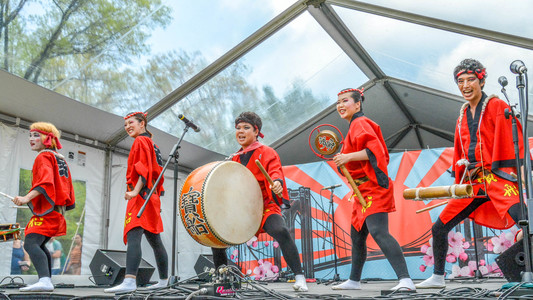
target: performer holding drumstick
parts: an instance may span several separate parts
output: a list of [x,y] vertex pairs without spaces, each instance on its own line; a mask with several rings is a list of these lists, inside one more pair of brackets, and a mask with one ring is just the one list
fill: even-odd
[[338,93],[337,110],[341,118],[351,123],[349,130],[344,140],[344,144],[340,153],[333,157],[333,160],[338,167],[345,165],[350,174],[359,185],[359,189],[367,204],[365,208],[358,200],[353,203],[351,232],[352,248],[352,262],[350,279],[331,288],[337,290],[361,289],[360,281],[363,267],[367,257],[367,249],[366,242],[369,232],[391,264],[400,282],[391,290],[405,289],[414,290],[415,286],[410,278],[404,256],[400,246],[393,236],[388,231],[388,213],[395,211],[392,182],[387,173],[387,167],[389,160],[389,154],[379,126],[374,122],[364,116],[362,109],[364,98],[362,89],[345,89]]
[[[274,149],[262,144],[258,141],[258,137],[264,137],[261,132],[262,124],[261,118],[253,112],[243,112],[235,119],[236,139],[242,148],[232,156],[232,160],[240,163],[245,166],[253,173],[257,180],[262,192],[264,203],[264,212],[260,232],[264,231],[277,240],[280,246],[284,257],[288,265],[295,274],[295,283],[292,287],[297,291],[304,292],[308,291],[305,277],[302,270],[299,254],[295,243],[290,234],[281,215],[281,209],[280,207],[283,203],[283,199],[275,195],[282,194],[285,199],[289,199],[285,183],[280,160],[278,155]],[[227,257],[225,249],[212,248],[215,269],[222,265],[227,265]],[[260,168],[255,164],[258,159],[273,181],[273,185],[269,184],[267,179],[261,172]]]
[[[450,199],[448,203],[432,227],[434,263],[433,276],[418,284],[416,288],[445,288],[444,272],[446,255],[448,250],[447,233],[467,217],[474,219],[476,223],[488,227],[498,229],[506,229],[512,227],[520,218],[519,193],[516,180],[510,173],[516,172],[516,168],[511,119],[506,119],[504,112],[509,107],[505,102],[494,95],[488,96],[482,91],[487,75],[485,68],[479,61],[472,59],[465,59],[455,68],[453,73],[455,81],[463,97],[466,101],[461,108],[455,131],[454,152],[452,167],[453,175],[457,184],[464,178],[473,185],[475,198],[463,199]],[[520,127],[518,131],[519,137],[520,153],[523,153],[522,132]]]
[[52,237],[66,235],[66,222],[63,215],[66,210],[73,209],[75,205],[74,191],[70,171],[63,156],[56,151],[62,147],[59,141],[60,133],[52,123],[37,122],[30,125],[30,148],[38,153],[32,168],[32,187],[26,196],[15,196],[12,201],[19,206],[27,204],[31,210],[33,214],[25,229],[25,240],[24,247],[34,265],[40,281],[32,285],[19,289],[23,292],[39,292],[54,291],[54,286],[51,281],[51,256],[45,245]]
[[120,293],[131,292],[137,290],[136,277],[142,256],[141,245],[141,239],[144,235],[152,248],[155,257],[160,279],[158,283],[148,287],[148,289],[153,289],[166,287],[168,283],[168,256],[159,234],[163,231],[163,225],[160,213],[161,206],[160,197],[164,192],[163,185],[163,177],[160,181],[155,191],[150,198],[142,216],[138,219],[137,214],[143,205],[148,194],[162,170],[163,163],[158,146],[151,139],[152,135],[147,129],[147,123],[146,114],[142,112],[129,113],[125,118],[125,129],[129,136],[135,139],[130,151],[126,176],[127,182],[127,191],[124,197],[128,202],[126,212],[124,228],[124,242],[127,246],[125,279],[120,285],[103,290],[107,293]]

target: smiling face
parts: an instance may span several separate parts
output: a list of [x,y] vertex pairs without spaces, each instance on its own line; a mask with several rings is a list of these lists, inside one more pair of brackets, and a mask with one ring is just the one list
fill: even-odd
[[336,107],[340,117],[343,119],[348,120],[346,121],[350,122],[354,114],[360,111],[361,107],[361,101],[355,102],[355,100],[351,97],[352,93],[343,93],[338,96],[337,104]]
[[465,100],[469,101],[471,103],[475,103],[479,102],[482,96],[482,88],[485,83],[480,81],[475,74],[464,73],[457,77],[457,83],[458,87],[462,94]]
[[31,149],[38,152],[45,149],[46,148],[44,144],[40,133],[35,131],[30,131],[30,133],[29,140]]
[[144,121],[140,121],[136,118],[133,116],[125,120],[125,124],[124,126],[126,131],[130,137],[135,138],[146,131]]
[[241,145],[243,149],[245,149],[257,140],[258,131],[254,126],[249,123],[245,122],[241,122],[236,125],[236,138],[237,142]]

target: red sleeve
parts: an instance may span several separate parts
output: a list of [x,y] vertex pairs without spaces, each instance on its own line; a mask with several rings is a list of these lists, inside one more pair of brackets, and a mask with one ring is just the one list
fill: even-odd
[[54,166],[52,154],[46,156],[46,153],[42,153],[37,156],[34,162],[32,173],[32,186],[31,191],[39,187],[47,192],[53,200],[55,198],[54,191]]
[[130,152],[128,169],[129,167],[129,172],[128,184],[135,186],[140,176],[143,180],[146,185],[149,179],[149,174],[152,166],[151,157],[152,158],[150,145],[141,137],[137,137],[134,141]]
[[[508,180],[514,181],[512,177],[499,170],[508,167],[516,167],[516,165],[512,127],[512,120],[505,118],[505,109],[510,107],[500,99],[493,99],[495,105],[491,107],[491,111],[494,116],[494,142],[492,146],[492,164],[491,168],[494,173]],[[517,119],[518,142],[521,160],[523,157],[523,142],[522,127],[519,121]]]
[[374,125],[369,122],[360,122],[358,127],[359,133],[355,135],[355,144],[361,145],[361,149],[366,149],[369,159],[369,163],[362,164],[366,175],[373,181],[384,188],[388,188],[389,179],[388,178],[387,166],[389,161],[389,154],[382,136],[381,130],[377,124]]
[[40,216],[44,215],[52,211],[55,204],[54,199],[56,199],[56,189],[54,177],[54,159],[53,154],[48,153],[40,153],[36,158],[32,170],[32,186],[31,190],[36,190],[42,194],[34,198],[28,205],[34,214]]
[[[283,196],[285,199],[289,199],[284,174],[283,174],[281,162],[279,156],[276,151],[269,147],[265,147],[265,151],[262,155],[260,160],[265,169],[273,181],[278,180],[282,180],[283,190]],[[266,187],[270,194],[272,193],[268,184]]]
[[[132,146],[128,160],[127,182],[128,186],[134,187],[138,181],[139,177],[142,178],[144,185],[147,189],[151,189],[162,171],[162,167],[158,161],[158,153],[156,153],[156,146],[150,138],[145,136],[138,136],[135,140]],[[163,183],[165,178],[161,178],[159,182],[157,190],[160,195],[164,192]]]

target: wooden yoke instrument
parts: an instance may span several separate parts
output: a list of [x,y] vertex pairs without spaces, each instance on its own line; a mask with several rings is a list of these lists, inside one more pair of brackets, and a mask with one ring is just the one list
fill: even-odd
[[[470,198],[474,196],[473,192],[473,188],[471,184],[452,184],[454,185],[446,186],[426,187],[406,189],[404,190],[403,195],[405,199],[419,201],[425,200],[442,199],[447,199],[451,198],[455,199],[462,198]],[[448,201],[445,201],[438,204],[416,211],[416,213],[420,213],[444,205],[448,203]]]
[[[314,154],[323,159],[332,160],[333,156],[327,158],[326,155],[334,155],[337,150],[342,142],[334,131],[326,129],[320,130],[320,127],[327,126],[335,129],[340,135],[341,139],[345,139],[340,131],[337,127],[329,124],[323,124],[314,128],[311,132],[309,136],[309,145]],[[343,174],[347,179],[361,205],[365,208],[368,206],[352,177],[344,165],[339,168]],[[314,138],[314,143],[311,142],[314,131],[318,132]]]

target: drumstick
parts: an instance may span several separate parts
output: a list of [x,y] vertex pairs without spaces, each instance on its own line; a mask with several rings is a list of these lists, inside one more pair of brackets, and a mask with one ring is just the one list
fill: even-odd
[[417,214],[423,212],[427,211],[440,206],[444,205],[448,203],[448,200],[444,201],[435,205],[434,205],[427,207],[424,208],[416,211]]
[[14,200],[14,197],[13,197],[2,192],[0,192],[0,196],[1,195],[5,197],[11,199],[9,200]]
[[[258,167],[267,180],[272,187],[274,184],[273,180],[271,178],[264,168],[261,163],[257,158],[255,161],[255,162]],[[281,198],[282,198],[282,194],[280,193],[281,194],[276,194]]]
[[[344,165],[343,164],[340,168],[343,174],[347,179],[355,193],[361,205],[365,208],[367,207],[367,204],[360,191],[359,190],[352,177]],[[351,199],[348,200],[351,202]]]

